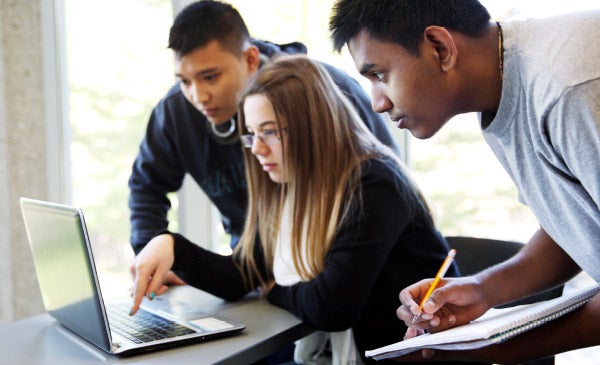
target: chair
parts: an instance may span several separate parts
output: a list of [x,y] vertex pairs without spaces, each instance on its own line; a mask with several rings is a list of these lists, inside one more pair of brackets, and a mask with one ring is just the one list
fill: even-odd
[[[451,249],[454,248],[458,251],[455,260],[458,265],[462,275],[472,275],[484,269],[507,260],[518,252],[525,245],[519,242],[498,240],[494,239],[457,236],[445,237]],[[563,285],[501,306],[499,308],[532,303],[555,298],[562,295]],[[524,363],[523,365],[551,365],[555,364],[554,356],[549,357]]]

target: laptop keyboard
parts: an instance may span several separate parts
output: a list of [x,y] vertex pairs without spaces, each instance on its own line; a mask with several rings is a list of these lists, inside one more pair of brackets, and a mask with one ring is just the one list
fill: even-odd
[[107,308],[107,313],[111,330],[120,335],[136,343],[141,343],[164,339],[193,333],[197,332],[175,322],[146,311],[140,308],[134,316],[129,316],[129,308],[125,305],[116,304]]

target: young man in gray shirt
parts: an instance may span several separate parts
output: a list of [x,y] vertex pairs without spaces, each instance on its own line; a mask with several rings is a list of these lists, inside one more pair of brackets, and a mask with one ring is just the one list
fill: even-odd
[[[466,323],[478,317],[490,308],[561,284],[583,270],[596,280],[600,280],[600,65],[600,11],[566,15],[553,18],[502,23],[491,22],[488,11],[476,0],[384,0],[369,2],[358,0],[340,0],[336,3],[330,23],[335,49],[339,49],[347,44],[357,68],[372,84],[372,104],[375,111],[388,113],[398,128],[408,129],[416,138],[432,137],[451,118],[459,113],[480,112],[483,136],[518,187],[520,199],[533,210],[541,226],[522,251],[512,259],[471,277],[449,279],[431,296],[419,321],[412,323],[420,297],[427,289],[429,282],[416,283],[400,292],[401,305],[396,314],[410,326],[406,336],[412,337],[426,330],[435,332]],[[501,344],[472,351],[437,351],[427,350],[404,357],[398,360],[449,359],[500,362],[519,362],[571,350],[600,344],[600,295],[596,295],[587,304],[570,314]]]

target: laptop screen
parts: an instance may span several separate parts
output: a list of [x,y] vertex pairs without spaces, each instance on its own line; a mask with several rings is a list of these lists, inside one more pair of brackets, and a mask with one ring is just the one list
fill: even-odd
[[96,271],[90,260],[91,250],[79,209],[22,198],[21,208],[33,256],[42,297],[46,310],[64,326],[86,338],[101,348],[110,349],[109,337],[104,318],[105,314],[102,306]]

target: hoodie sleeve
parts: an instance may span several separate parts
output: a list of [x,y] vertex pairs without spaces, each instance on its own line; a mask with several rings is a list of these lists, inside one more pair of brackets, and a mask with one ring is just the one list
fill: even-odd
[[159,232],[168,228],[167,212],[172,206],[167,194],[177,190],[181,187],[185,173],[184,169],[177,154],[176,142],[173,127],[175,116],[168,106],[166,101],[179,88],[176,84],[154,109],[150,117],[145,135],[140,145],[138,154],[133,164],[128,184],[130,191],[128,204],[130,209],[131,233],[130,241],[135,253],[139,253],[150,239]]

